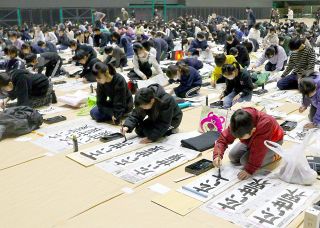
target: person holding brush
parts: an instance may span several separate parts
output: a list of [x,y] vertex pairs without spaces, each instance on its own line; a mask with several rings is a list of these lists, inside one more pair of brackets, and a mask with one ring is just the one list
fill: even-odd
[[156,141],[162,137],[170,135],[178,132],[178,128],[182,120],[183,114],[181,110],[173,97],[164,91],[163,87],[158,84],[153,84],[145,88],[142,88],[136,92],[134,103],[135,107],[131,114],[127,117],[120,132],[124,135],[133,131],[134,129],[138,136],[143,137],[140,143],[147,144]]
[[106,64],[99,62],[93,66],[92,72],[96,79],[97,83],[97,105],[90,112],[91,117],[98,122],[111,121],[115,124],[119,125],[123,117],[131,112],[133,108],[133,100],[132,95],[130,91],[127,86],[126,80],[124,79],[122,75],[118,74],[115,69],[111,64]]
[[237,138],[241,141],[231,149],[229,153],[229,158],[232,164],[237,165],[244,165],[243,169],[238,173],[238,177],[241,181],[247,179],[262,167],[279,159],[279,156],[267,148],[264,144],[264,140],[275,142],[281,145],[283,143],[284,131],[273,117],[263,112],[259,111],[254,108],[245,108],[235,111],[230,120],[230,126],[221,133],[215,144],[213,155],[213,165],[216,167],[220,167],[225,151]]

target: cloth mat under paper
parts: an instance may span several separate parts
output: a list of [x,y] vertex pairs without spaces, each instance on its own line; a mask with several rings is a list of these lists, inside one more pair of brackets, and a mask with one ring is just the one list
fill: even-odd
[[219,132],[213,131],[209,131],[207,132],[202,134],[202,135],[195,137],[187,139],[181,140],[181,143],[182,147],[186,147],[186,148],[195,150],[201,152],[202,152],[209,149],[214,147],[215,142],[218,138],[220,134]]

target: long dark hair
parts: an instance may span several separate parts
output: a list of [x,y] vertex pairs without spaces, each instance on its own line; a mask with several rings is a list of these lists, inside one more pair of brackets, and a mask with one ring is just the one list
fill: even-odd
[[156,120],[159,114],[159,108],[156,107],[163,102],[156,96],[155,92],[152,88],[148,87],[144,88],[142,88],[137,91],[135,95],[135,101],[134,99],[135,108],[139,110],[139,111],[143,111],[142,110],[140,107],[141,105],[145,105],[150,103],[152,99],[155,99],[155,103],[154,103],[152,108],[153,110],[151,118]]
[[222,67],[222,72],[223,76],[225,74],[229,75],[235,71],[237,69],[240,74],[240,67],[239,63],[235,62],[231,64],[224,64]]
[[0,88],[1,88],[8,85],[11,80],[10,74],[9,76],[8,73],[4,72],[1,72],[0,75]]
[[179,69],[181,71],[181,75],[187,76],[191,75],[190,74],[189,66],[187,65],[182,61],[179,62],[175,65],[171,65],[167,68],[166,75],[171,79],[175,77]]
[[112,65],[108,63],[107,65],[101,62],[96,62],[98,63],[95,63],[92,69],[92,72],[95,77],[98,77],[99,73],[105,74],[107,71],[110,75],[114,76],[117,73],[115,69]]
[[269,56],[273,55],[273,56],[278,54],[278,47],[276,45],[272,45],[268,47],[265,52],[265,55],[268,59],[269,57]]

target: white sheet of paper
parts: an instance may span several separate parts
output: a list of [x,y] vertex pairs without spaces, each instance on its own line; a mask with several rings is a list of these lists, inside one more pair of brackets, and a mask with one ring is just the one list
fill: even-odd
[[286,101],[293,103],[302,104],[302,95],[300,94],[293,94],[286,98]]
[[[302,202],[305,208],[319,194],[313,190],[297,185],[288,184],[280,180],[261,176],[259,175],[238,183],[232,188],[212,199],[202,206],[201,209],[206,212],[215,216],[217,216],[229,221],[242,227],[254,228],[269,227],[259,223],[259,220],[254,216],[261,216],[262,210],[276,210],[277,204],[274,206],[275,199],[282,195],[287,194],[289,200],[290,196],[288,189],[292,192],[297,189],[304,191],[306,196]],[[293,210],[287,210],[283,218],[277,222],[278,226],[271,226],[274,227],[286,227],[303,209],[300,204]],[[283,204],[283,206],[288,206],[288,201]],[[266,219],[271,218],[265,215],[264,215]],[[298,198],[291,197],[291,199],[296,199]]]
[[95,165],[98,167],[118,177],[131,183],[140,183],[158,175],[169,170],[198,156],[199,154],[198,152],[182,148],[176,148],[170,145],[162,143],[154,143],[147,146],[141,149],[119,156],[107,161],[102,162]]
[[165,86],[169,84],[168,80],[169,80],[166,75],[162,74],[158,75],[157,75],[148,79],[149,80],[137,80],[138,89],[139,88],[143,88],[147,87],[152,84],[158,84],[162,86]]
[[293,91],[283,90],[282,91],[278,91],[271,93],[267,94],[264,96],[263,96],[264,98],[277,101],[282,99],[286,98],[294,93]]
[[161,184],[157,183],[155,184],[148,187],[148,188],[153,191],[161,194],[165,194],[170,191],[170,188],[167,187]]
[[42,115],[46,115],[58,113],[63,112],[67,110],[66,108],[54,106],[51,106],[43,109],[39,109],[38,112]]
[[207,201],[219,194],[233,185],[239,181],[237,175],[240,169],[234,166],[230,165],[226,165],[221,167],[221,176],[229,181],[222,179],[217,178],[218,173],[218,169],[211,170],[201,176],[196,180],[188,184],[177,190],[177,191],[194,198],[203,202]]
[[89,92],[84,91],[80,90],[72,94],[67,94],[63,96],[59,96],[58,99],[59,102],[69,105],[73,107],[80,107],[80,105],[86,103],[87,100],[90,94],[89,93]]
[[145,145],[139,143],[141,139],[139,138],[129,139],[125,142],[124,143],[124,138],[118,138],[120,139],[113,140],[109,142],[104,143],[88,149],[67,155],[67,157],[85,166],[90,166],[123,154],[136,150],[145,146]]
[[[272,194],[273,196],[268,203],[264,204],[248,217],[251,223],[257,227],[269,228],[276,227],[283,228],[288,226],[297,215],[304,210],[307,206],[306,202],[308,202],[313,195],[314,191],[310,189],[305,188],[298,186],[288,185],[284,190],[277,194]],[[271,192],[275,193],[274,191]]]
[[42,147],[53,153],[58,153],[73,147],[72,137],[74,134],[77,138],[79,146],[85,144],[90,143],[94,141],[99,139],[104,135],[114,133],[119,131],[119,130],[110,125],[104,124],[99,124],[92,120],[85,118],[79,118],[79,119],[71,121],[66,122],[45,128],[37,130],[37,132],[44,134],[44,137],[31,142],[37,145]]
[[288,115],[285,119],[289,121],[294,121],[299,122],[306,119],[307,117],[302,115],[296,114],[292,114]]
[[307,130],[303,130],[305,129],[303,128],[305,124],[309,123],[309,121],[308,120],[304,120],[300,122],[299,121],[296,127],[296,128],[291,131],[287,132],[285,136],[284,137],[285,140],[294,142],[298,143],[302,143],[304,138],[307,133]]

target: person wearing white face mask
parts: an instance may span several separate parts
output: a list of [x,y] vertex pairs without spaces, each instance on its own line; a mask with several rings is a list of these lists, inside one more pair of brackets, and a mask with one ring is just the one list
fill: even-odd
[[192,41],[190,46],[189,48],[189,52],[193,53],[197,51],[200,53],[202,51],[209,50],[209,47],[205,38],[205,35],[201,32],[200,31],[197,35],[197,38]]
[[221,101],[223,98],[223,107],[225,108],[229,108],[233,105],[238,102],[250,101],[252,97],[252,91],[254,87],[250,75],[246,69],[241,69],[239,64],[238,63],[235,63],[231,64],[227,64],[223,65],[222,70],[222,74],[226,79],[226,88],[220,96]]
[[170,65],[167,70],[166,73],[169,79],[170,84],[171,83],[175,82],[180,84],[169,93],[173,95],[173,91],[178,97],[185,98],[186,98],[194,96],[198,94],[202,84],[202,78],[197,70],[192,67],[187,65],[182,62],[180,62],[176,64],[178,65]]
[[141,80],[146,80],[153,76],[161,74],[163,74],[163,72],[159,64],[156,59],[156,57],[147,51],[140,43],[136,43],[133,47],[134,51],[133,63],[134,67],[133,71],[129,72],[128,77],[131,79]]

